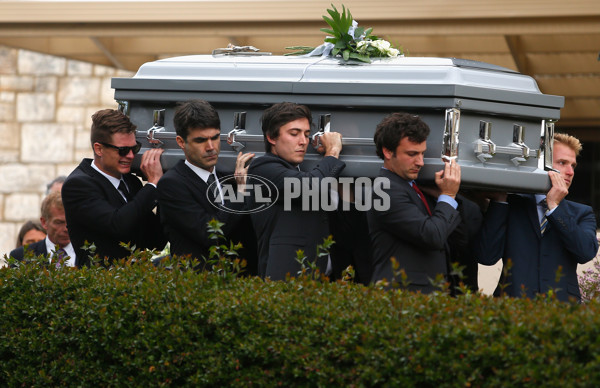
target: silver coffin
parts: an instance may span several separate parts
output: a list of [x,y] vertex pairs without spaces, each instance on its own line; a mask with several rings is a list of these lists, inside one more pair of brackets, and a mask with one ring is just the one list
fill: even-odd
[[[344,147],[340,158],[348,165],[344,171],[345,176],[376,176],[382,163],[375,154],[373,139],[374,128],[387,113],[402,111],[420,115],[431,129],[425,163],[419,179],[433,180],[435,172],[442,168],[442,157],[456,159],[462,167],[462,186],[469,188],[497,189],[526,192],[543,192],[550,186],[546,171],[551,165],[554,122],[558,120],[564,97],[542,94],[533,78],[508,69],[485,63],[459,59],[406,57],[375,60],[371,63],[345,63],[337,59],[315,57],[198,55],[170,58],[144,64],[133,78],[113,78],[112,85],[121,108],[138,127],[137,138],[143,145],[142,152],[151,147],[165,147],[162,162],[166,170],[184,156],[176,144],[172,119],[177,102],[198,98],[207,100],[217,108],[221,119],[222,142],[219,163],[222,169],[232,171],[238,149],[262,154],[264,150],[260,119],[263,110],[275,102],[290,101],[308,105],[313,112],[315,133],[326,128],[342,133]],[[321,158],[310,146],[303,168],[315,163]]]

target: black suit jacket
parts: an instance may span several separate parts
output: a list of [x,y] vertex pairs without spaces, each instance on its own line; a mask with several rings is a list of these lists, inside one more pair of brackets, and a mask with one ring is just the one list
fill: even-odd
[[137,177],[132,174],[127,174],[123,177],[134,200],[127,203],[116,188],[103,176],[91,166],[92,159],[84,159],[76,169],[69,175],[62,188],[62,196],[70,238],[76,253],[76,263],[78,267],[89,264],[88,253],[82,249],[85,241],[96,244],[96,253],[102,258],[107,257],[111,259],[127,257],[129,253],[125,248],[120,247],[119,242],[128,242],[140,249],[162,249],[166,243],[158,217],[153,211],[157,203],[157,189],[152,185],[143,185]]
[[[381,190],[389,195],[389,210],[370,210],[367,215],[373,250],[373,283],[386,278],[390,282],[394,277],[390,259],[394,257],[408,276],[408,289],[425,293],[436,290],[430,281],[438,274],[447,275],[449,254],[448,238],[461,222],[460,212],[445,202],[429,203],[433,214],[429,216],[423,203],[409,183],[391,171],[382,168],[378,177],[388,179],[390,183],[388,190],[382,186]],[[376,186],[381,184],[382,180],[376,180],[374,188],[374,198],[384,198],[377,194]]]
[[[503,279],[506,293],[511,296],[521,296],[524,290],[526,297],[532,297],[538,293],[545,293],[552,289],[557,290],[556,296],[560,300],[567,301],[570,296],[580,300],[580,293],[576,271],[578,263],[583,264],[593,259],[598,252],[598,243],[596,235],[596,220],[591,207],[566,200],[561,201],[560,205],[547,217],[548,225],[545,234],[541,235],[536,201],[534,195],[509,195],[507,204],[491,202],[486,213],[476,253],[480,263],[486,265],[493,265],[502,257],[504,265],[509,258],[513,264],[507,277]],[[560,265],[562,269],[562,277],[556,283],[556,273]]]
[[274,205],[251,216],[258,241],[258,251],[259,275],[276,280],[284,280],[288,272],[295,277],[302,266],[296,261],[296,251],[302,249],[309,260],[316,261],[321,272],[325,273],[328,257],[316,258],[316,246],[323,243],[323,239],[327,237],[330,233],[328,226],[328,214],[323,211],[303,211],[301,207],[302,199],[298,198],[291,201],[291,210],[284,210],[285,178],[317,178],[317,182],[326,177],[337,177],[346,165],[333,156],[324,157],[315,168],[308,172],[299,171],[297,167],[269,152],[264,155],[252,161],[249,170],[249,174],[265,178],[275,185],[279,193],[279,198]]
[[23,261],[25,253],[25,247],[29,251],[34,252],[32,253],[36,256],[49,254],[47,253],[45,239],[40,240],[40,241],[30,244],[26,247],[22,246],[11,251],[9,256],[19,261]]
[[[186,165],[184,160],[180,160],[174,167],[165,173],[158,184],[158,195],[161,212],[161,222],[171,246],[171,253],[177,255],[190,255],[204,262],[203,258],[208,259],[209,247],[218,243],[210,239],[206,224],[213,218],[225,224],[222,229],[227,241],[231,240],[235,243],[242,242],[243,248],[239,253],[241,258],[247,259],[246,273],[251,274],[256,274],[256,247],[253,230],[248,216],[231,212],[231,210],[243,210],[244,202],[234,203],[226,201],[227,211],[221,207],[217,208],[209,202],[207,195],[208,184]],[[222,176],[217,170],[217,174],[224,189],[228,185],[221,180]],[[231,190],[236,190],[232,185]]]

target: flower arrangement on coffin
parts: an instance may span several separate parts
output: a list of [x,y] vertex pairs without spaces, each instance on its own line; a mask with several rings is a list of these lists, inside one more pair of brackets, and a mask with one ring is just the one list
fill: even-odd
[[372,28],[365,29],[362,27],[358,27],[358,23],[354,21],[349,10],[343,4],[341,14],[332,3],[332,9],[326,9],[330,17],[323,16],[323,18],[331,28],[321,28],[320,30],[331,35],[325,38],[323,44],[317,47],[303,46],[297,46],[285,47],[288,49],[297,51],[284,55],[333,56],[340,56],[346,61],[353,59],[369,63],[372,57],[392,57],[403,56],[402,50],[394,47],[387,41],[380,38],[372,34]]

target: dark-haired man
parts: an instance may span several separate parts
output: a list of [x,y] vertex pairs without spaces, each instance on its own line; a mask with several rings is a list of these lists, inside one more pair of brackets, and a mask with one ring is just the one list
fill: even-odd
[[312,119],[311,111],[306,106],[288,102],[282,102],[269,107],[262,115],[262,128],[266,151],[265,156],[254,159],[250,166],[249,173],[266,179],[276,186],[280,194],[278,201],[268,209],[251,215],[258,240],[259,258],[259,275],[275,280],[284,280],[287,274],[295,276],[302,266],[296,260],[298,250],[303,250],[306,258],[316,263],[322,273],[327,273],[328,257],[316,258],[316,247],[330,234],[327,214],[317,209],[305,210],[301,208],[301,194],[295,201],[288,198],[290,207],[286,210],[286,180],[288,190],[291,184],[298,183],[297,187],[307,187],[315,195],[320,196],[319,191],[323,189],[320,183],[323,178],[338,177],[345,166],[338,158],[342,148],[341,135],[335,132],[325,133],[321,138],[324,157],[315,168],[309,171],[301,171],[299,166],[303,161],[308,148]]
[[127,116],[113,109],[105,109],[97,112],[92,116],[91,143],[95,159],[84,159],[76,169],[69,175],[62,188],[62,194],[69,234],[77,256],[77,266],[89,265],[89,253],[82,249],[86,241],[96,247],[95,253],[101,258],[117,259],[128,256],[128,251],[119,245],[122,241],[140,248],[162,249],[166,243],[158,217],[153,211],[157,203],[157,195],[156,184],[163,173],[160,161],[161,149],[150,149],[142,155],[140,168],[148,183],[144,186],[139,179],[130,172],[134,156],[141,149],[141,144],[136,141],[135,134],[136,127]]
[[[436,173],[435,183],[440,192],[436,202],[422,193],[415,182],[424,163],[424,155],[427,147],[426,142],[430,130],[426,123],[416,116],[405,113],[394,113],[384,118],[377,126],[374,137],[377,155],[385,161],[378,177],[387,178],[375,180],[375,185],[381,185],[380,190],[389,195],[389,209],[380,211],[370,210],[368,214],[368,221],[373,249],[373,282],[385,279],[390,283],[393,279],[399,281],[392,268],[391,259],[395,258],[400,267],[407,275],[408,289],[428,293],[436,290],[432,282],[439,273],[447,277],[449,268],[450,250],[448,239],[461,222],[456,196],[460,185],[460,166],[456,163],[446,163],[443,170]],[[377,190],[374,190],[374,198],[377,198]]]
[[[179,105],[175,110],[174,124],[177,135],[176,140],[185,155],[185,160],[181,160],[161,178],[158,185],[159,199],[161,210],[161,221],[171,245],[171,253],[180,256],[189,255],[201,261],[201,269],[204,269],[210,246],[215,244],[207,230],[207,223],[214,218],[225,224],[222,229],[227,241],[242,242],[243,247],[240,256],[247,261],[246,274],[256,274],[256,246],[249,217],[235,211],[243,209],[244,201],[230,201],[229,196],[220,194],[216,196],[208,195],[210,188],[210,194],[222,192],[224,186],[229,185],[234,190],[243,190],[247,172],[247,164],[254,154],[238,154],[235,172],[236,187],[231,186],[231,179],[224,179],[223,175],[215,169],[220,151],[220,119],[217,112],[209,102],[202,100],[190,100]],[[214,203],[219,196],[223,203]]]

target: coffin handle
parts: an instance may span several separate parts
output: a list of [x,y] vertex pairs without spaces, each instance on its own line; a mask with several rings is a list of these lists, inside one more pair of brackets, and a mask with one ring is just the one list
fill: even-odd
[[245,126],[246,118],[246,112],[234,112],[234,128],[228,133],[227,138],[227,142],[236,152],[240,152],[246,145],[243,143],[236,141],[236,136],[239,135],[246,134]]
[[317,149],[322,146],[320,137],[325,133],[330,132],[330,128],[331,114],[321,114],[319,121],[319,131],[313,135],[311,143],[314,148]]
[[476,157],[483,163],[492,158],[496,152],[496,146],[494,142],[490,140],[491,134],[492,123],[490,122],[481,120],[479,127],[479,139],[475,143],[475,149]]
[[509,160],[511,160],[515,166],[519,166],[521,163],[526,162],[529,157],[530,149],[524,142],[524,137],[525,129],[522,125],[514,124],[513,127],[513,142],[511,146],[521,151],[521,154]]
[[446,109],[445,118],[445,127],[443,137],[442,155],[441,156],[443,160],[451,162],[458,157],[459,139],[460,110],[456,108]]
[[544,154],[543,161],[543,168],[547,171],[554,170],[553,165],[553,153],[554,131],[554,122],[545,120],[542,120],[542,132],[540,150],[543,150]]
[[162,141],[154,137],[154,134],[158,132],[165,132],[164,123],[165,109],[158,110],[153,110],[153,125],[147,132],[147,139],[152,148],[161,148],[164,144]]

